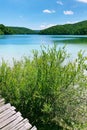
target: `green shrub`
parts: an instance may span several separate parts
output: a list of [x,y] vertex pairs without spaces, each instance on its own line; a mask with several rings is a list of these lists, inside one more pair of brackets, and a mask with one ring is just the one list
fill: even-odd
[[42,47],[40,55],[37,50],[33,52],[33,59],[29,59],[28,57],[24,57],[24,59],[20,61],[13,61],[13,67],[9,66],[8,64],[3,61],[0,67],[0,92],[3,97],[5,97],[7,103],[8,102],[9,102],[17,108],[23,115],[25,117],[29,118],[29,119],[31,123],[36,125],[39,130],[42,126],[44,130],[48,129],[48,128],[44,126],[50,126],[49,129],[52,125],[52,128],[65,129],[74,130],[85,129],[87,126],[87,101],[86,97],[87,93],[87,76],[83,74],[86,67],[86,66],[85,62],[87,58],[82,56],[84,55],[80,52],[79,51],[78,56],[75,61],[69,62],[68,59],[68,55],[63,46],[63,48],[58,50],[56,46],[54,45],[55,46],[51,48],[47,47],[49,48]]

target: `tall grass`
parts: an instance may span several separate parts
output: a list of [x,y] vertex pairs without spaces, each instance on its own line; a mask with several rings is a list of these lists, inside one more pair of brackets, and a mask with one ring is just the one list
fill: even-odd
[[6,63],[3,60],[0,69],[0,93],[6,100],[6,102],[9,102],[17,108],[23,115],[25,117],[29,118],[29,119],[31,123],[36,125],[38,129],[39,130],[42,126],[43,130],[48,130],[55,128],[55,130],[62,129],[77,130],[81,129],[81,130],[86,128],[87,126],[87,98],[86,100],[87,92],[87,76],[83,74],[86,67],[86,66],[85,62],[87,58],[83,56],[81,52],[78,53],[78,57],[73,62],[69,62],[65,65],[64,62],[68,57],[68,55],[64,47],[61,49],[57,50],[57,48],[54,44],[54,47],[50,48],[49,47],[47,48],[43,47],[40,54],[38,54],[38,51],[34,51],[33,54],[33,58],[32,60],[26,57],[23,60],[19,61],[13,61],[13,67],[11,67]]

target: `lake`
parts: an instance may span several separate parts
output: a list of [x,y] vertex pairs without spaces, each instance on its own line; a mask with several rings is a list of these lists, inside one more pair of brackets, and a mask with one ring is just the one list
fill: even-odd
[[47,45],[52,46],[54,43],[58,45],[58,48],[63,46],[66,45],[66,49],[68,53],[70,53],[72,58],[76,58],[78,51],[82,50],[84,51],[85,49],[85,56],[87,53],[87,36],[73,35],[1,35],[0,38],[0,62],[2,61],[2,57],[5,61],[12,62],[12,61],[13,58],[17,60],[19,60],[24,56],[32,56],[32,50],[40,50],[40,48],[42,45],[49,46]]

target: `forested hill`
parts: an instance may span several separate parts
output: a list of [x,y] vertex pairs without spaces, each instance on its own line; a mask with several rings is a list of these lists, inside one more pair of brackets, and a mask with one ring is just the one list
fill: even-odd
[[0,34],[4,35],[5,34],[35,34],[35,31],[32,30],[27,28],[21,27],[13,27],[5,26],[2,24],[0,24]]
[[39,34],[43,34],[54,35],[87,35],[87,20],[85,21],[79,22],[74,24],[70,24],[60,25],[53,26],[49,28],[42,30],[41,30]]
[[36,32],[32,30],[24,27],[7,27],[12,30],[14,34],[34,34]]
[[41,34],[56,35],[87,35],[87,20],[85,21],[79,22],[74,24],[70,24],[60,25],[53,26],[49,28],[42,30],[33,30],[23,27],[13,27],[5,26],[2,24],[0,24],[0,34],[4,35],[5,34]]

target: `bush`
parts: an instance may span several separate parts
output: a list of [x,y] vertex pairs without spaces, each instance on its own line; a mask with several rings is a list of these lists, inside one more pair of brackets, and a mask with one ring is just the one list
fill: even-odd
[[[9,102],[17,108],[23,115],[25,117],[29,118],[30,122],[38,127],[39,130],[42,126],[44,130],[49,129],[45,126],[50,126],[49,128],[51,129],[51,126],[58,129],[68,129],[70,130],[77,129],[75,130],[84,129],[87,127],[87,109],[86,105],[87,101],[86,97],[87,93],[87,76],[83,74],[86,67],[85,61],[87,58],[83,56],[81,52],[78,53],[78,57],[72,62],[67,62],[68,55],[63,46],[63,48],[58,50],[56,46],[54,45],[55,46],[51,48],[47,47],[49,48],[42,47],[40,55],[37,50],[33,52],[33,59],[27,58],[29,57],[24,57],[24,59],[20,61],[13,61],[13,67],[9,66],[8,64],[3,61],[0,67],[0,92],[3,97],[5,97],[7,103],[8,102]],[[66,65],[65,63],[66,60]]]

